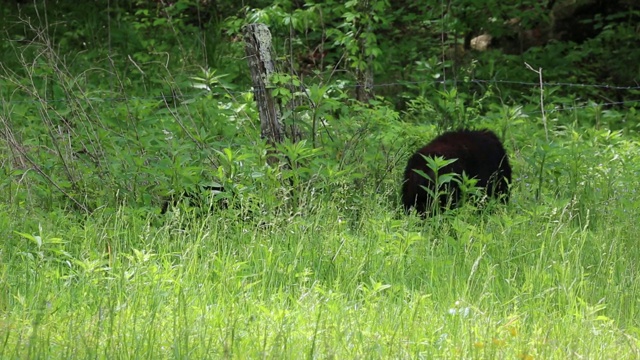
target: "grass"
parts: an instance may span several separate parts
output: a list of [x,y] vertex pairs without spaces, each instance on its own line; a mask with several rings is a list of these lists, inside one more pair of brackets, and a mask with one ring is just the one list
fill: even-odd
[[638,204],[638,198],[611,201],[606,209],[595,209],[584,218],[576,201],[551,200],[538,206],[522,203],[525,198],[516,187],[512,205],[482,215],[468,208],[426,221],[398,215],[393,206],[376,194],[364,203],[360,216],[355,219],[325,199],[302,216],[285,217],[277,213],[240,221],[236,209],[218,210],[205,217],[191,218],[187,210],[170,213],[162,222],[124,207],[116,212],[98,212],[86,218],[3,206],[0,276],[4,290],[0,296],[0,358],[481,358],[638,358],[638,297],[640,282],[637,267],[637,217],[627,216],[629,201]]
[[[401,122],[397,113],[383,104],[370,107],[341,106],[341,119],[329,118],[331,139],[320,152],[303,143],[281,146],[295,165],[284,170],[264,166],[267,150],[261,145],[251,93],[222,98],[224,87],[212,94],[186,94],[187,101],[172,107],[155,98],[161,89],[191,89],[171,76],[161,82],[152,74],[173,74],[174,70],[128,57],[113,65],[115,78],[128,79],[115,90],[105,90],[103,68],[67,70],[49,41],[33,42],[33,52],[52,55],[40,63],[18,60],[0,76],[3,91],[2,124],[0,200],[0,359],[101,359],[336,358],[593,359],[640,358],[639,208],[640,145],[634,136],[637,115],[608,110],[598,124],[588,124],[594,116],[582,110],[550,120],[552,140],[547,142],[535,119],[486,110],[475,125],[501,126],[516,174],[510,204],[480,211],[466,207],[426,220],[402,214],[394,202],[405,145],[423,141],[434,128]],[[205,167],[214,180],[229,180],[244,197],[239,206],[198,215],[186,208],[160,216],[150,206],[161,190],[170,191],[186,180],[199,184]],[[301,189],[295,211],[282,210],[277,188],[285,178]],[[88,216],[63,207],[68,201],[51,183],[98,209]],[[117,69],[133,64],[152,85],[146,93],[139,79]],[[49,88],[37,82],[52,76],[57,85]],[[112,205],[127,197],[135,199],[122,208]],[[624,131],[607,131],[607,120]],[[180,78],[194,78],[186,70]]]

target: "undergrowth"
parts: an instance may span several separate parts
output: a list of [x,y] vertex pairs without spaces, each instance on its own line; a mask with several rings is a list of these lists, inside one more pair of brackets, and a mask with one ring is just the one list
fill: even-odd
[[[529,89],[527,104],[509,105],[509,97],[490,87],[477,95],[429,83],[399,111],[388,98],[378,97],[366,105],[353,100],[349,81],[339,80],[308,86],[313,106],[301,106],[284,115],[287,126],[296,124],[306,140],[272,146],[260,137],[260,125],[251,90],[242,84],[238,60],[225,67],[225,56],[238,55],[238,44],[228,41],[219,51],[193,49],[217,41],[179,36],[195,28],[179,22],[150,22],[147,14],[127,15],[134,30],[113,29],[112,34],[135,33],[122,55],[94,45],[106,35],[77,28],[63,39],[90,40],[88,54],[77,64],[60,54],[73,46],[27,22],[21,24],[30,41],[2,43],[8,61],[0,63],[0,171],[0,285],[0,358],[521,358],[637,358],[639,341],[637,220],[640,215],[638,115],[634,109],[603,108],[595,104],[565,108],[555,106],[555,88],[545,88],[545,126],[539,103],[540,89]],[[401,176],[407,157],[445,127],[492,128],[503,141],[515,172],[509,205],[466,206],[426,219],[402,212],[398,200]],[[183,48],[185,57],[161,61],[155,56]],[[299,96],[280,86],[285,102]],[[165,214],[160,211],[169,200],[196,193],[193,197],[169,203]]]

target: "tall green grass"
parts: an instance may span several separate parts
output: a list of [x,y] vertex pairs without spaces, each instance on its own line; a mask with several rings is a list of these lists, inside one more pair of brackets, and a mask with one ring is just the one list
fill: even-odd
[[326,196],[309,197],[312,204],[296,214],[274,211],[244,218],[235,207],[198,217],[191,216],[189,209],[177,209],[164,217],[124,208],[81,217],[8,206],[0,207],[3,242],[0,248],[0,359],[39,358],[192,358],[520,358],[524,359],[575,358],[638,358],[640,280],[637,263],[640,256],[637,245],[639,200],[636,179],[620,177],[606,202],[597,202],[597,186],[573,199],[550,196],[533,202],[524,183],[515,182],[512,204],[482,212],[466,207],[426,221],[401,214],[386,194],[366,196],[357,215]]
[[[2,139],[0,148],[0,300],[0,359],[78,359],[359,358],[442,358],[599,359],[640,358],[639,286],[640,148],[633,125],[637,116],[609,110],[598,123],[578,126],[578,120],[593,120],[586,110],[550,121],[551,141],[544,141],[544,132],[517,108],[468,109],[476,126],[500,127],[515,173],[510,205],[475,209],[469,206],[425,220],[402,214],[395,201],[406,148],[423,143],[435,132],[433,126],[417,125],[434,112],[429,99],[416,103],[414,123],[402,122],[397,113],[383,103],[367,107],[349,102],[347,94],[333,87],[323,99],[332,104],[325,113],[312,113],[328,120],[322,150],[301,142],[279,146],[289,159],[288,167],[265,166],[267,150],[260,138],[250,91],[232,94],[222,84],[224,73],[204,70],[211,92],[194,92],[192,70],[177,72],[160,61],[152,60],[145,46],[130,56],[109,56],[111,68],[85,69],[84,62],[92,64],[97,57],[85,56],[77,69],[69,68],[51,41],[33,27],[34,39],[26,49],[7,42],[16,57],[0,74]],[[208,180],[236,186],[238,196],[227,209],[212,210],[179,208],[160,217],[157,203],[163,192],[193,188]],[[177,99],[158,98],[176,87]],[[606,131],[608,120],[625,131]],[[113,88],[104,84],[126,79]],[[44,55],[33,62],[31,52]],[[291,195],[282,184],[298,190]]]

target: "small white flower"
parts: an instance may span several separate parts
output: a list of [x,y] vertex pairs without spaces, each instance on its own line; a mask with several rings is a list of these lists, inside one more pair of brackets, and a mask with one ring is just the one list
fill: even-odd
[[163,129],[164,130],[162,130],[165,136],[165,140],[167,140],[168,141],[173,139],[173,136],[171,132]]

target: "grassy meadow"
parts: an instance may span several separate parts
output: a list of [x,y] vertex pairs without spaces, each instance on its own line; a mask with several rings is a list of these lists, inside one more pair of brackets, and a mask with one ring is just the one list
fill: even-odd
[[[199,28],[138,3],[109,11],[63,12],[60,18],[13,18],[13,12],[0,8],[4,40],[0,45],[0,359],[640,359],[640,119],[632,102],[597,105],[608,88],[563,86],[572,70],[554,62],[529,62],[561,74],[540,91],[537,78],[518,61],[487,61],[495,52],[472,64],[479,73],[532,75],[536,83],[464,82],[464,67],[457,83],[451,81],[452,62],[431,58],[414,71],[397,65],[394,72],[412,72],[411,83],[377,88],[382,94],[366,105],[354,100],[353,68],[346,67],[327,82],[307,76],[307,94],[291,94],[286,75],[275,86],[283,104],[297,96],[314,102],[283,114],[285,125],[296,121],[305,139],[271,146],[260,136],[260,126],[239,34],[243,19],[231,18],[217,38],[197,37]],[[442,131],[457,126],[493,129],[504,142],[514,173],[509,204],[468,205],[427,219],[403,213],[398,202],[402,173],[410,154]],[[380,42],[379,57],[422,56],[413,45]],[[160,213],[165,200],[187,191],[199,198],[181,202]],[[560,56],[532,50],[530,55],[555,60]],[[221,193],[199,192],[204,187],[226,189]],[[447,84],[432,81],[447,72]],[[360,33],[348,26],[343,37]],[[357,38],[339,44],[363,44]]]
[[349,203],[349,194],[304,194],[297,212],[279,212],[276,206],[259,214],[243,211],[252,204],[243,202],[202,214],[182,205],[161,217],[157,212],[127,208],[103,209],[84,216],[71,211],[41,209],[35,204],[5,203],[0,209],[2,244],[0,248],[1,311],[0,358],[203,358],[510,358],[533,359],[568,358],[638,358],[639,246],[638,143],[628,136],[603,132],[581,135],[570,132],[558,142],[567,153],[556,150],[555,165],[579,168],[574,188],[561,176],[555,189],[535,200],[535,171],[525,162],[527,148],[510,149],[515,171],[511,204],[478,211],[469,206],[426,220],[402,214],[393,196],[398,190],[393,182],[381,192],[361,194],[357,207]]

